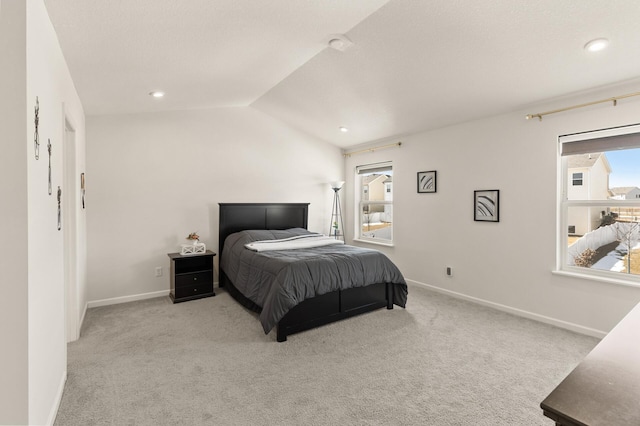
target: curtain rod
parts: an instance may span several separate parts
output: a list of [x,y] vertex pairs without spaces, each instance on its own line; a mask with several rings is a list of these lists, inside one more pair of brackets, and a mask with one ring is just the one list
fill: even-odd
[[373,152],[380,149],[384,149],[393,147],[398,146],[399,148],[402,144],[402,142],[397,142],[395,143],[382,146],[374,147],[357,151],[350,152],[346,153],[343,154],[344,157],[349,157],[352,155],[368,152]]
[[539,121],[541,121],[543,116],[556,113],[589,106],[601,103],[609,102],[613,102],[613,106],[616,106],[618,100],[640,95],[640,92],[636,92],[628,94],[625,95],[617,96],[605,99],[562,108],[554,110],[533,114],[529,114],[525,116],[526,121],[527,120],[537,117],[539,118]]

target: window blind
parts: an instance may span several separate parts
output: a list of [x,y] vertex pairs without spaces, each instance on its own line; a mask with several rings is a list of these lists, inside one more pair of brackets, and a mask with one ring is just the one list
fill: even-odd
[[392,171],[392,162],[385,162],[383,163],[378,163],[366,165],[356,166],[356,172],[358,175],[369,174],[379,173],[379,174]]
[[561,155],[563,156],[602,152],[621,149],[625,149],[640,148],[640,125],[629,126],[592,132],[562,136],[558,139],[561,144]]

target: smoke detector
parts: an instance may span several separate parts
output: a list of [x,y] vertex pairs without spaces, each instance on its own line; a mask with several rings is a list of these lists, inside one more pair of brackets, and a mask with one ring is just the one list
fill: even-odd
[[342,52],[349,48],[353,43],[348,37],[342,34],[334,34],[329,37],[328,46],[334,49]]

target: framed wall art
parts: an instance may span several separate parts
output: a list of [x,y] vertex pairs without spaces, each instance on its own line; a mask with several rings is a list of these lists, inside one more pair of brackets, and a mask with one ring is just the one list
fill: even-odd
[[426,171],[422,172],[417,172],[417,193],[433,193],[437,192],[437,171]]
[[493,222],[499,222],[499,190],[476,190],[474,193],[474,221]]

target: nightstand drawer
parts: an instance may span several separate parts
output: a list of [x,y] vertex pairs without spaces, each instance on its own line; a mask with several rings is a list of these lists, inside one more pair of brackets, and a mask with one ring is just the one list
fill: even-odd
[[206,283],[204,282],[200,285],[194,285],[186,287],[175,287],[175,299],[179,299],[213,292],[213,287],[211,283]]
[[213,281],[213,271],[204,271],[198,272],[185,274],[175,275],[175,285],[176,289],[180,287],[195,286],[203,286],[210,285]]

